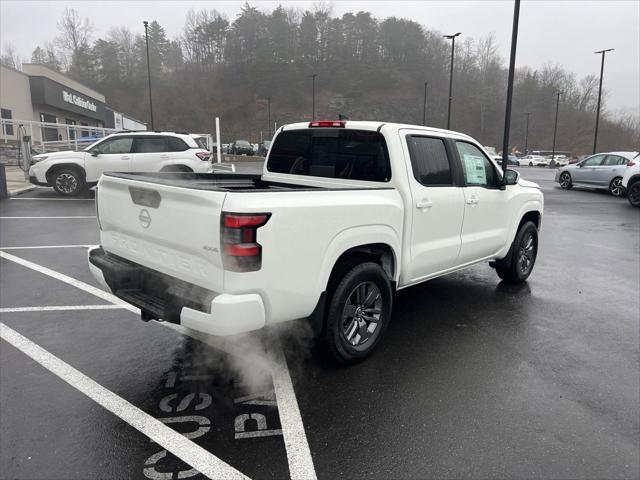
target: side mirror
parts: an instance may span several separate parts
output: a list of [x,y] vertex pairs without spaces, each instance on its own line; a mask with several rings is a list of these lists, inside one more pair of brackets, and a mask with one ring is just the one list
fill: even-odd
[[517,184],[520,176],[520,173],[514,170],[508,169],[504,172],[504,185],[513,185]]
[[99,150],[97,149],[95,149],[91,151],[91,155],[94,157],[97,157],[99,154]]

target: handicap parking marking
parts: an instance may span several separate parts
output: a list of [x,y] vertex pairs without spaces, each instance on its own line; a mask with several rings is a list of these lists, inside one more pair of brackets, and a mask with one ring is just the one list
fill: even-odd
[[22,335],[4,324],[0,322],[0,337],[37,362],[45,368],[148,437],[168,451],[211,479],[223,478],[228,479],[248,479],[245,475],[224,462],[183,435],[170,428],[163,422],[151,416],[93,380]]
[[[287,364],[281,347],[278,343],[271,353],[275,358],[265,364],[264,357],[257,355],[249,356],[249,360],[258,365],[270,365],[272,378],[278,407],[278,411],[290,474],[291,478],[316,480],[316,475],[311,454]],[[0,257],[61,281],[116,305],[136,314],[140,313],[139,309],[128,304],[111,294],[95,287],[43,266],[0,250]],[[184,335],[201,341],[221,351],[243,358],[247,357],[247,352],[235,346],[229,341],[191,331],[181,326],[164,322],[157,322],[163,326],[178,331]],[[246,420],[254,421],[258,426],[262,425],[260,417],[253,417],[249,416]]]

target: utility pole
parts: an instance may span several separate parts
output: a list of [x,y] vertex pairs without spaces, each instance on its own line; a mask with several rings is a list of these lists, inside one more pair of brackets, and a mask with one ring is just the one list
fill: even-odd
[[312,120],[315,120],[315,81],[317,74],[313,74],[311,75],[312,79]]
[[555,160],[555,156],[556,138],[557,131],[558,117],[559,106],[560,96],[562,92],[557,92],[556,95],[557,99],[556,106],[555,118],[554,129],[553,139],[552,154],[552,160],[556,161]]
[[270,142],[272,138],[271,131],[271,110],[270,106],[271,102],[271,97],[267,97],[268,107],[268,139]]
[[453,76],[454,62],[455,40],[457,36],[461,35],[461,31],[451,35],[444,35],[444,39],[445,38],[452,40],[451,56],[450,65],[450,71],[449,94],[448,102],[447,125],[447,129],[450,129],[450,120],[451,114],[452,96]]
[[525,141],[524,154],[527,155],[528,153],[528,141],[529,123],[529,119],[531,114],[530,112],[526,112],[526,120],[525,137]]
[[426,125],[426,116],[427,96],[427,87],[428,83],[426,82],[424,82],[424,91],[423,110],[423,121],[422,123],[425,127]]
[[148,76],[149,103],[150,112],[150,116],[151,130],[153,131],[155,130],[154,125],[154,119],[152,101],[152,92],[151,83],[150,64],[149,49],[148,30],[148,25],[149,27],[148,21],[143,21],[145,31],[146,51],[147,62]]
[[605,54],[610,51],[612,51],[615,49],[606,49],[593,53],[601,54],[601,66],[600,75],[598,96],[597,105],[596,119],[595,128],[593,150],[593,154],[596,154],[597,144],[598,131],[599,125],[599,120],[601,104],[601,99],[603,79],[604,64],[605,58]]
[[511,46],[507,94],[505,116],[502,157],[503,157],[502,164],[503,172],[506,172],[508,166],[509,146],[509,140],[512,102],[515,65],[517,45],[518,26],[519,18],[520,0],[515,0],[514,7]]

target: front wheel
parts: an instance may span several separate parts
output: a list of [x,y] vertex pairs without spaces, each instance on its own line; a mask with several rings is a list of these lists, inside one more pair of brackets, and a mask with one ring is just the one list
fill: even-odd
[[624,188],[622,185],[622,177],[615,177],[610,183],[609,188],[609,192],[614,196],[618,197],[622,196],[624,192]]
[[77,170],[71,169],[62,169],[52,174],[52,182],[54,190],[59,194],[66,196],[74,196],[80,194],[84,187],[84,180]]
[[380,340],[390,320],[392,307],[392,290],[389,279],[383,269],[377,263],[367,262],[354,267],[346,273],[333,290],[329,305],[323,342],[333,357],[339,362],[345,364],[354,363],[365,358],[370,355]]
[[533,222],[529,221],[523,224],[518,231],[507,256],[503,259],[495,262],[494,266],[499,277],[503,280],[509,283],[521,283],[527,280],[533,269],[537,257],[538,243],[538,231],[536,226]]
[[572,187],[572,181],[571,176],[568,172],[564,172],[560,175],[559,182],[561,188],[566,189],[571,189]]
[[640,207],[640,181],[635,181],[634,183],[628,186],[627,198],[631,206],[636,207]]

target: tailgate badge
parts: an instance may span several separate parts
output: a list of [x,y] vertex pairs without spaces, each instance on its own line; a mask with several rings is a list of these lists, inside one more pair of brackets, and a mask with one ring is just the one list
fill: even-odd
[[142,227],[146,229],[150,226],[151,222],[151,217],[149,213],[146,209],[142,209],[138,217],[140,223]]

